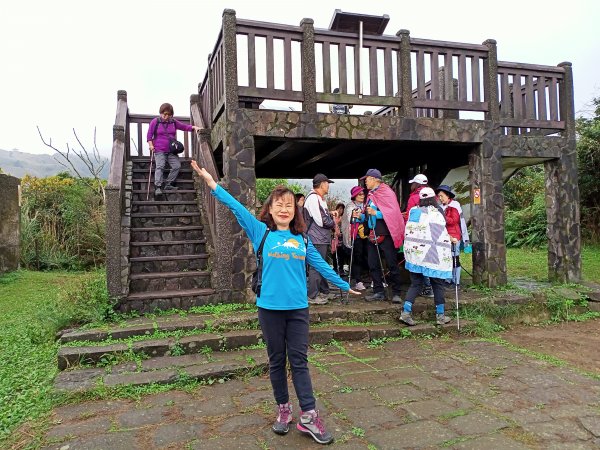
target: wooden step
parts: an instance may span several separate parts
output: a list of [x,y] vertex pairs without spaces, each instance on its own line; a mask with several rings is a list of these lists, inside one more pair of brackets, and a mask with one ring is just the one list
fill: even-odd
[[193,226],[175,226],[153,227],[138,227],[129,229],[132,232],[147,232],[160,231],[158,232],[167,231],[186,231],[203,230],[203,225],[195,225]]
[[131,280],[145,279],[166,278],[185,277],[206,276],[210,275],[210,271],[188,271],[186,272],[152,272],[133,274],[129,275]]
[[167,206],[176,205],[197,205],[197,202],[192,200],[193,201],[175,200],[169,201],[145,200],[132,200],[132,206],[152,206],[169,205]]
[[140,247],[146,246],[165,245],[174,245],[197,244],[201,244],[206,243],[206,239],[197,239],[199,240],[176,241],[159,241],[153,242],[149,241],[143,242],[130,242],[130,245]]
[[164,291],[154,292],[150,292],[130,293],[126,298],[127,301],[138,300],[154,299],[174,297],[181,297],[204,296],[213,294],[216,291],[213,289],[190,289],[188,290]]
[[163,256],[133,257],[129,258],[130,262],[150,262],[154,261],[177,260],[204,259],[207,259],[210,255],[206,253],[198,253],[200,254],[184,255],[167,255]]
[[166,212],[168,213],[160,212],[154,213],[131,213],[131,218],[138,218],[161,217],[197,217],[201,215],[200,212],[194,212],[176,213]]
[[[166,194],[189,193],[196,193],[196,190],[192,189],[180,189],[176,190],[168,191],[163,191],[163,196],[166,192]],[[148,191],[145,189],[135,189],[131,191],[134,194],[147,194]],[[151,186],[150,193],[153,194],[155,188]]]

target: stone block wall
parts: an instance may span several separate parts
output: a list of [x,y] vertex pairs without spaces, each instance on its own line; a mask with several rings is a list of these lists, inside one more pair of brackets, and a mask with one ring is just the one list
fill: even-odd
[[19,193],[20,179],[14,177],[9,175],[0,174],[0,273],[15,270],[19,268],[20,254],[20,204]]

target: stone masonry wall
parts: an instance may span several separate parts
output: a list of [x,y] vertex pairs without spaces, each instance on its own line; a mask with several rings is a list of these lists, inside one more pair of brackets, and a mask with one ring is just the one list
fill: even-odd
[[9,175],[0,174],[0,203],[1,207],[0,218],[0,273],[15,270],[19,268],[20,254],[20,210],[19,191],[20,179],[14,177]]

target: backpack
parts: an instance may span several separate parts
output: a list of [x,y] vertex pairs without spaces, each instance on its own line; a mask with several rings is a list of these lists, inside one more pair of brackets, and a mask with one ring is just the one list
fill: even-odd
[[[268,234],[270,231],[268,227],[267,227],[260,244],[256,252],[257,264],[257,269],[253,272],[252,277],[251,288],[254,293],[259,297],[261,292],[262,284],[262,261],[263,263],[262,255],[264,244]],[[308,237],[306,233],[302,233],[303,239],[305,244],[306,252],[308,247]],[[308,263],[306,260],[306,267],[308,272]]]

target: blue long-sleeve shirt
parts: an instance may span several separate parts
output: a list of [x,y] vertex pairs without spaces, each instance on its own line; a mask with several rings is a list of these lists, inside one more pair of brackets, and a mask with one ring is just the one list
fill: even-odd
[[[348,283],[342,280],[322,258],[309,239],[307,249],[302,235],[295,235],[289,230],[277,230],[269,232],[265,241],[262,254],[263,262],[261,295],[256,301],[258,307],[275,310],[287,310],[308,308],[306,278],[306,261],[329,281],[344,291],[348,291],[350,287]],[[266,224],[257,219],[240,203],[218,184],[212,195],[230,209],[250,239],[256,253],[267,228]]]

